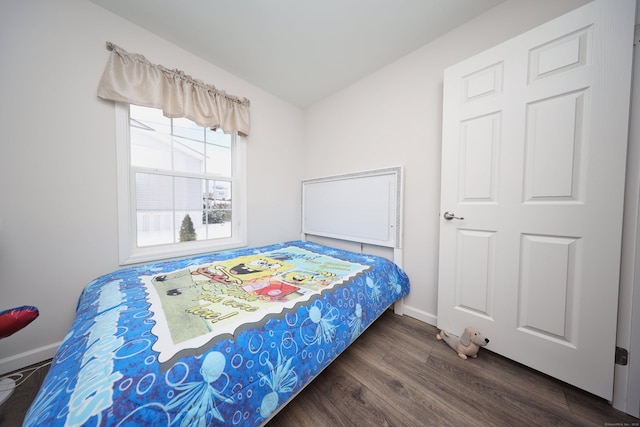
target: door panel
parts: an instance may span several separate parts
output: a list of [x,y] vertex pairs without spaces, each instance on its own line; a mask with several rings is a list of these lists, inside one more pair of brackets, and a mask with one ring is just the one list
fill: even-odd
[[468,120],[461,124],[462,148],[462,162],[460,166],[462,190],[461,188],[462,201],[485,201],[495,201],[495,196],[497,172],[497,149],[499,144],[500,114],[491,114]]
[[444,78],[441,212],[452,211],[458,219],[441,219],[438,306],[438,326],[458,334],[467,326],[476,326],[491,339],[489,349],[610,400],[612,395],[618,284],[635,1],[597,0],[581,8],[447,69]]
[[563,341],[570,343],[574,335],[571,329],[575,305],[575,280],[576,258],[580,240],[566,237],[531,235],[522,235],[519,313],[519,320],[518,325],[521,330],[536,332],[542,336]]
[[537,101],[527,105],[526,141],[525,196],[525,201],[549,201],[570,200],[577,194],[576,190],[580,183],[580,177],[579,173],[582,160],[580,156],[582,143],[580,131],[584,126],[585,91],[577,91]]
[[459,270],[458,275],[460,279],[457,284],[458,288],[456,293],[457,297],[456,306],[465,309],[480,315],[491,317],[492,298],[493,294],[491,287],[494,281],[493,270],[495,263],[495,258],[493,249],[495,233],[484,231],[460,230],[458,234],[458,246],[459,250],[458,259]]

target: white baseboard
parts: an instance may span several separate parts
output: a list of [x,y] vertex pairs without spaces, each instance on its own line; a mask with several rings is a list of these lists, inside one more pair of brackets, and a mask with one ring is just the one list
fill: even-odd
[[51,359],[62,342],[58,342],[9,357],[8,358],[0,359],[0,376],[40,362],[46,360]]
[[404,304],[403,307],[403,314],[414,318],[421,321],[429,324],[435,326],[437,325],[437,316],[433,314],[418,309]]

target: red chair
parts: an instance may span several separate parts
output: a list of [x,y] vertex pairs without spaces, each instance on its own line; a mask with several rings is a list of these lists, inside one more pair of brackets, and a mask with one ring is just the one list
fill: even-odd
[[[7,337],[13,334],[26,326],[38,317],[39,313],[38,308],[31,306],[23,306],[0,312],[0,339]],[[4,377],[0,377],[0,405],[4,403],[11,395],[16,386],[16,381],[9,375]],[[22,377],[22,374],[15,374],[19,377]]]

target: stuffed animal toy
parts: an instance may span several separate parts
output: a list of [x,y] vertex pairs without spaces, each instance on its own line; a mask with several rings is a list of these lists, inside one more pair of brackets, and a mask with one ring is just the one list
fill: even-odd
[[460,338],[443,330],[435,336],[438,340],[442,340],[448,344],[454,351],[456,351],[459,357],[466,360],[468,357],[477,358],[477,354],[479,350],[480,346],[485,346],[489,343],[489,339],[485,338],[477,329],[470,327],[466,327],[463,334]]

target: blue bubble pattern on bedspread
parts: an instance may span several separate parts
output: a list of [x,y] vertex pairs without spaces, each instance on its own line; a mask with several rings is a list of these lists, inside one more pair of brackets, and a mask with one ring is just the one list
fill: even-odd
[[75,319],[54,358],[48,374],[24,421],[24,426],[242,426],[259,426],[325,368],[386,309],[409,292],[409,279],[397,265],[383,258],[355,253],[301,241],[294,241],[258,248],[244,249],[126,268],[103,276],[88,284],[80,296]]

